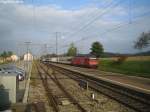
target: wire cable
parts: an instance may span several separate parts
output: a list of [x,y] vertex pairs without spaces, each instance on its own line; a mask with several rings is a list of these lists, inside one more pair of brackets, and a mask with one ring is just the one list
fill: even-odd
[[113,9],[111,8],[114,8],[118,6],[118,5],[124,1],[121,0],[120,1],[114,4],[110,4],[110,5],[107,10],[105,10],[102,14],[98,15],[90,21],[76,31],[66,37],[71,37],[75,35],[83,30],[84,30],[98,19],[107,13]]

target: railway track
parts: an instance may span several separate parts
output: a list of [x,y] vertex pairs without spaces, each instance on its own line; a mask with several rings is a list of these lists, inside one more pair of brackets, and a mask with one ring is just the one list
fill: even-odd
[[[49,74],[49,73],[44,67],[39,64],[40,65],[35,65],[37,66],[38,72],[42,81],[44,87],[47,94],[50,106],[52,106],[55,112],[60,112],[61,110],[59,109],[58,102],[51,89],[48,83],[48,79],[52,79],[52,80],[58,87],[63,93],[64,94],[65,94],[64,96],[68,98],[77,109],[78,107],[79,112],[87,112],[87,110],[82,107],[78,102],[65,88],[66,87],[63,87],[55,75]],[[78,112],[77,110],[76,112]]]
[[46,75],[42,75],[44,74],[40,71],[40,67],[37,65],[36,64],[38,72],[42,81],[43,86],[45,89],[46,93],[48,97],[49,105],[52,106],[55,112],[59,112],[59,110],[57,106],[56,101],[53,95],[52,96],[52,92],[47,83],[47,76]]
[[126,88],[119,85],[113,84],[110,82],[105,81],[91,76],[88,76],[79,72],[77,72],[70,70],[62,68],[52,64],[47,64],[47,66],[49,66],[58,71],[79,82],[79,81],[84,80],[87,82],[88,82],[89,86],[90,87],[95,90],[107,96],[108,96],[113,99],[134,110],[138,112],[150,112],[150,95],[145,93],[140,92],[135,90],[129,89],[131,88]]
[[37,66],[35,62],[34,61],[32,68],[30,80],[30,86],[28,94],[28,103],[32,105],[29,108],[32,110],[30,111],[37,112],[54,112],[52,111],[53,109],[49,104],[45,89],[42,83],[42,81],[39,74],[38,73]]

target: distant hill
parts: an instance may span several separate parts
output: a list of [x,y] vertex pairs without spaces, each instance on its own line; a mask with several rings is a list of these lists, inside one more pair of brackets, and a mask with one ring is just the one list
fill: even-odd
[[143,52],[134,54],[136,56],[150,56],[150,51],[145,51],[147,52]]
[[126,54],[114,53],[108,52],[104,52],[102,56],[100,57],[116,57],[125,55]]
[[112,57],[125,56],[150,56],[150,51],[146,51],[146,52],[137,53],[133,54],[124,54],[118,53],[104,52],[105,53],[101,56],[104,57]]
[[[137,53],[131,54],[126,54],[116,53],[108,52],[104,52],[102,56],[100,57],[105,57],[105,58],[109,57],[113,57],[126,56],[150,56],[150,51],[146,51],[146,52]],[[76,56],[92,56],[93,58],[93,55],[89,54],[79,54]],[[44,57],[56,57],[56,54],[49,54]],[[58,55],[61,56],[66,56],[64,54],[62,55]]]

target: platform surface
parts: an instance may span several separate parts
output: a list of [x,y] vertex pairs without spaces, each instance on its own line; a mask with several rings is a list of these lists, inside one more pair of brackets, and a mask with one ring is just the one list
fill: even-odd
[[141,77],[134,76],[130,76],[117,73],[107,72],[101,71],[94,69],[90,69],[78,67],[68,65],[60,64],[56,64],[55,62],[55,65],[59,65],[58,66],[73,70],[78,71],[83,73],[87,73],[88,75],[92,75],[92,76],[100,78],[105,80],[106,78],[106,80],[114,82],[120,84],[124,84],[125,86],[129,86],[136,89],[149,93],[150,93],[150,79]]

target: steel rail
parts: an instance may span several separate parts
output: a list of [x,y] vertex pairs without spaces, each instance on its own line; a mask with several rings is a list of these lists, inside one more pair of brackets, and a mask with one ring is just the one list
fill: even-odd
[[111,82],[107,82],[91,76],[87,76],[87,75],[70,70],[59,67],[55,65],[50,64],[46,64],[49,66],[50,65],[54,69],[60,72],[61,72],[66,75],[77,81],[79,81],[79,79],[81,79],[85,80],[89,82],[89,87],[90,87],[106,95],[124,105],[138,112],[150,112],[150,105],[149,101],[150,97],[148,94],[141,93],[137,91],[126,88],[119,85],[112,84]]
[[45,79],[42,75],[41,71],[38,69],[40,69],[38,65],[37,64],[37,69],[40,77],[42,81],[43,86],[45,89],[47,96],[49,100],[48,101],[49,103],[53,108],[55,112],[60,112],[59,108],[58,108],[56,100],[52,93],[51,89],[49,87],[47,82],[47,78],[45,76]]
[[73,96],[68,92],[67,91],[63,85],[62,87],[62,85],[59,81],[56,76],[52,75],[54,76],[54,78],[48,73],[49,72],[45,70],[41,65],[41,68],[43,68],[44,72],[47,73],[47,74],[58,86],[66,95],[71,101],[73,101],[74,104],[77,105],[78,109],[82,110],[80,111],[83,112],[87,112],[87,110],[83,108]]

